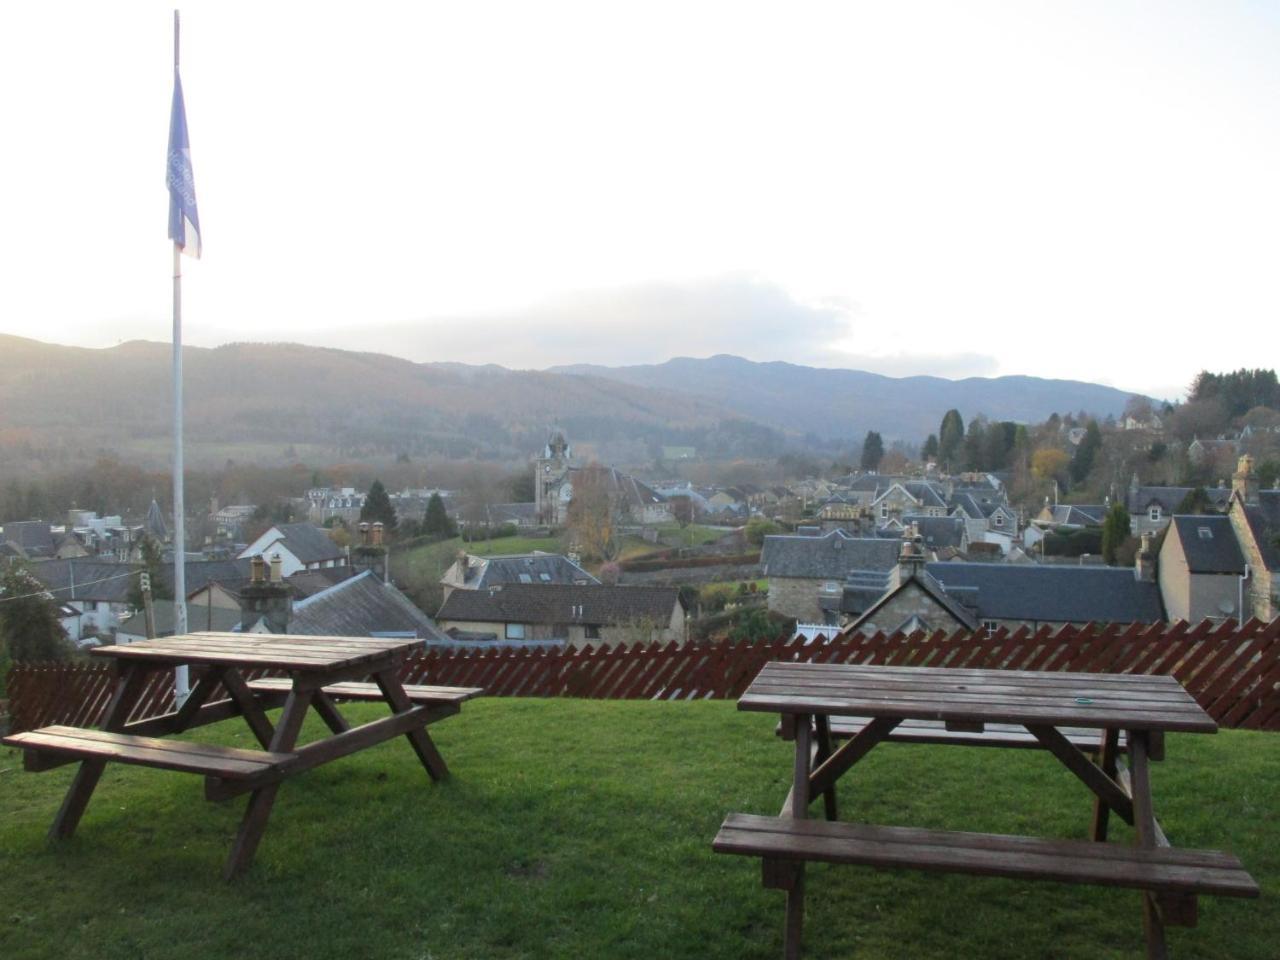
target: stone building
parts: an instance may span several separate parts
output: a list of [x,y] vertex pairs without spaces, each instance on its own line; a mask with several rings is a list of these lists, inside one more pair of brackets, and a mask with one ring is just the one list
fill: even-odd
[[1229,519],[1246,563],[1244,591],[1245,601],[1244,615],[1270,621],[1280,614],[1280,499],[1280,489],[1260,490],[1252,456],[1246,455],[1239,459],[1237,472],[1233,476],[1233,485],[1228,512]]
[[1158,582],[1169,619],[1197,624],[1206,619],[1239,618],[1244,591],[1245,560],[1228,517],[1217,515],[1191,516],[1179,515],[1173,517],[1158,557]]
[[886,578],[897,562],[899,541],[880,538],[858,538],[838,529],[821,536],[776,535],[765,537],[761,560],[765,576],[769,579],[768,607],[771,611],[808,623],[836,623],[846,583],[852,576],[878,596],[883,590]]

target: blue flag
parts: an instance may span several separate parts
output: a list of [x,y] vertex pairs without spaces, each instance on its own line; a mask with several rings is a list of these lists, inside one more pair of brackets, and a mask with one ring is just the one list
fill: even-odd
[[184,254],[198,259],[201,254],[201,238],[183,94],[179,73],[175,65],[174,88],[171,114],[166,177],[170,198],[168,236]]

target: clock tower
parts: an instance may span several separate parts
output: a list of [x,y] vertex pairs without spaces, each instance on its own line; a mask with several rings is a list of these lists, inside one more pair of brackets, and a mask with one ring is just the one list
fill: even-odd
[[539,522],[550,525],[558,525],[564,518],[560,515],[562,486],[567,482],[572,458],[572,449],[563,432],[557,429],[550,436],[540,457],[535,460],[535,486],[536,510]]

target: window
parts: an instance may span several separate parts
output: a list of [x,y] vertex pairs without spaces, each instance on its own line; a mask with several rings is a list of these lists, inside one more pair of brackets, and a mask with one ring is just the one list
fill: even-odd
[[529,584],[533,583],[532,578],[529,574],[525,573],[520,573],[518,576],[519,582],[523,584]]
[[994,516],[994,525],[997,527],[1002,527],[1004,524],[1004,516],[1000,513],[996,513]]
[[600,639],[600,629],[599,625],[585,625],[585,639]]
[[823,590],[826,593],[835,593],[840,591],[839,583],[834,581],[828,581],[824,583]]
[[887,504],[882,504],[880,508],[880,515],[881,519],[887,519],[889,514],[889,509]]
[[999,625],[997,620],[982,620],[982,627],[987,633],[991,634],[995,633]]
[[1200,539],[1211,540],[1213,536],[1211,528],[1204,526],[1200,526],[1198,529],[1198,535]]
[[1149,509],[1149,519],[1153,522],[1158,522],[1161,518],[1161,508],[1158,506],[1151,506]]
[[507,623],[505,629],[505,635],[506,639],[521,640],[525,639],[525,625],[516,623]]
[[543,582],[551,582],[551,576],[547,573],[544,572],[539,574],[539,579]]

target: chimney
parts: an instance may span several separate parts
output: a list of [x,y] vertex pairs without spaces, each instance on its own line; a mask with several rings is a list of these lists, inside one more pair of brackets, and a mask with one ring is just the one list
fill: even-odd
[[383,543],[384,524],[380,521],[375,521],[372,526],[372,545],[376,547],[381,547]]
[[914,577],[918,577],[923,571],[926,560],[921,537],[918,530],[917,524],[913,522],[909,528],[905,531],[900,551],[897,571],[897,581],[899,585]]
[[282,560],[277,553],[270,561],[270,580],[267,579],[267,565],[260,554],[251,559],[251,581],[240,590],[241,630],[248,633],[262,620],[268,632],[275,634],[287,633],[292,605],[292,590],[282,579]]
[[458,565],[460,578],[464,584],[470,579],[471,573],[468,556],[465,550],[458,550],[456,557],[456,561]]
[[358,528],[360,539],[360,545],[366,547],[370,545],[370,526],[368,522],[360,522]]
[[1140,547],[1135,557],[1135,579],[1144,582],[1155,582],[1155,557],[1151,548],[1152,536],[1149,532],[1142,534]]
[[1232,487],[1233,495],[1237,495],[1246,504],[1255,505],[1258,501],[1258,492],[1259,488],[1257,475],[1253,471],[1254,460],[1251,455],[1245,454],[1239,458],[1237,471],[1232,478]]

